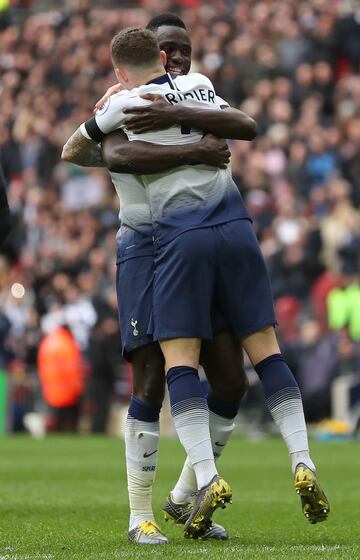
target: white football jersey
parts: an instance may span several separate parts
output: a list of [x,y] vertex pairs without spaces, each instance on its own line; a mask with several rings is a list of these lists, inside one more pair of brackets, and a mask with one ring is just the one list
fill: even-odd
[[[175,168],[163,173],[142,176],[141,180],[146,190],[150,207],[150,217],[154,227],[155,241],[162,243],[166,242],[183,231],[197,227],[202,227],[248,216],[237,187],[233,181],[229,169],[224,170],[200,164],[192,166],[188,165]],[[173,77],[167,73],[152,80],[147,84],[131,90],[125,90],[111,97],[94,117],[80,126],[84,136],[100,142],[103,136],[119,128],[123,129],[130,140],[139,140],[156,144],[177,145],[199,142],[203,135],[203,131],[176,126],[160,131],[135,134],[125,128],[124,121],[130,116],[123,111],[132,107],[146,105],[152,102],[139,97],[148,93],[160,95],[170,104],[178,104],[197,109],[220,110],[224,103],[222,99],[217,97],[211,82],[207,77],[197,73]],[[123,207],[125,199],[131,206],[131,199],[138,196],[138,189],[134,192],[130,192],[131,185],[126,185],[126,175],[111,173],[113,181]],[[128,208],[130,216],[126,216],[127,224],[131,218],[132,210]],[[121,220],[125,220],[124,207],[121,212]]]

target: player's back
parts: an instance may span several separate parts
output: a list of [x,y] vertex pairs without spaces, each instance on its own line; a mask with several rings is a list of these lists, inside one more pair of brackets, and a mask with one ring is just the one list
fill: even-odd
[[[147,192],[156,243],[165,243],[180,233],[193,228],[209,226],[241,218],[247,218],[248,214],[236,185],[232,179],[230,168],[224,170],[201,164],[197,165],[177,167],[164,173],[140,176]],[[161,131],[135,134],[126,129],[125,120],[130,117],[124,111],[133,107],[152,103],[140,97],[147,93],[162,95],[171,104],[178,104],[202,110],[206,109],[222,110],[212,84],[208,78],[200,74],[173,77],[166,73],[137,88],[129,91],[125,90],[111,97],[105,105],[91,120],[84,124],[84,134],[95,140],[99,140],[106,134],[118,128],[123,128],[130,141],[137,140],[158,144],[177,145],[199,142],[204,132],[194,129],[189,129],[179,126],[173,126]]]
[[120,209],[119,216],[121,225],[117,235],[117,260],[119,261],[136,256],[146,256],[153,253],[153,226],[148,197],[143,183],[140,177],[135,175],[110,172],[111,178],[120,200]]
[[137,175],[109,172],[116,191],[120,199],[120,211],[119,216],[121,223],[135,229],[150,231],[152,226],[148,198],[142,181]]
[[[224,170],[201,164],[191,166],[187,165],[175,168],[163,173],[141,176],[147,190],[154,227],[155,241],[161,244],[168,241],[180,233],[189,229],[208,226],[249,216],[248,215],[237,187],[232,178],[230,166]],[[171,104],[179,104],[201,110],[205,109],[222,110],[210,80],[201,74],[193,74],[173,78],[168,74],[155,79],[155,84],[150,83],[133,91],[138,95],[149,92],[151,87],[157,87],[157,91]],[[174,126],[164,131],[136,135],[124,129],[131,141],[136,139],[161,144],[181,144],[198,142],[203,137],[203,132],[195,129],[189,129],[179,126]]]

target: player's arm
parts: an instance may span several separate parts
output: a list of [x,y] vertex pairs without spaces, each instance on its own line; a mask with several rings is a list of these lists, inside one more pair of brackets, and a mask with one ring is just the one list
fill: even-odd
[[[230,153],[226,144],[222,141],[208,135],[200,142],[193,144],[171,146],[159,145],[138,141],[130,142],[124,132],[117,130],[107,135],[93,139],[84,136],[83,128],[79,127],[66,143],[62,152],[62,159],[81,166],[90,167],[107,167],[112,171],[120,173],[143,174],[159,173],[181,165],[197,163],[202,163],[216,167],[225,168],[230,158]],[[97,142],[102,140],[101,148]]]
[[108,168],[112,171],[120,173],[145,174],[160,173],[179,166],[200,163],[220,168],[225,168],[230,159],[230,153],[227,145],[221,140],[210,134],[206,135],[200,142],[183,145],[162,145],[139,141],[129,141],[124,133],[118,130],[106,136],[102,141],[102,154]]
[[160,96],[151,94],[147,94],[144,98],[154,102],[151,104],[127,109],[123,112],[129,115],[124,122],[125,126],[134,133],[140,133],[161,130],[177,125],[187,128],[195,128],[204,132],[213,134],[221,138],[244,140],[253,140],[257,134],[257,124],[253,119],[240,110],[227,106],[221,111],[209,109],[191,108],[179,104],[171,105]]
[[120,128],[124,119],[123,106],[125,97],[120,95],[107,98],[106,102],[96,114],[81,125],[68,140],[64,146],[62,151],[61,158],[66,161],[86,167],[106,167],[106,163],[102,157],[100,142],[105,135]]
[[95,141],[84,136],[80,126],[67,141],[62,150],[61,159],[84,167],[106,167],[106,164],[102,157],[101,146]]
[[[67,142],[63,148],[62,159],[85,166],[97,165],[105,166],[113,171],[138,174],[158,173],[183,164],[204,163],[217,167],[225,167],[230,155],[227,146],[220,140],[216,138],[205,140],[197,145],[177,146],[162,146],[141,142],[128,142],[127,137],[119,128],[123,126],[126,117],[124,113],[124,102],[126,104],[126,95],[121,93],[108,99],[105,105],[94,116],[84,123],[78,129]],[[104,142],[103,158],[96,147],[99,142]],[[105,137],[116,130],[115,140],[104,141]]]

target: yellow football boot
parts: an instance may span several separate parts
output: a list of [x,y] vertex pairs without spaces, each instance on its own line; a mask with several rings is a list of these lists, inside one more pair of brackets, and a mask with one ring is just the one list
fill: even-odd
[[[190,501],[183,503],[176,503],[170,493],[165,502],[163,508],[165,521],[171,521],[175,523],[184,525],[189,517],[195,504],[196,495],[195,493]],[[229,538],[226,529],[219,524],[210,521],[209,527],[205,528],[204,532],[199,534],[197,538],[204,540],[226,540]]]
[[302,510],[305,516],[312,525],[326,520],[330,511],[330,507],[329,502],[318,481],[315,473],[308,467],[305,464],[301,463],[297,465],[294,477],[294,486],[297,493],[301,499]]
[[143,521],[137,526],[133,529],[129,531],[128,536],[130,541],[136,544],[148,544],[152,545],[169,544],[170,541],[167,538],[161,531],[158,525],[153,521]]
[[220,507],[225,508],[227,503],[231,503],[232,491],[228,483],[217,475],[215,475],[209,484],[200,489],[197,496],[192,510],[185,524],[185,537],[190,538],[200,538],[212,524],[211,518],[215,510]]

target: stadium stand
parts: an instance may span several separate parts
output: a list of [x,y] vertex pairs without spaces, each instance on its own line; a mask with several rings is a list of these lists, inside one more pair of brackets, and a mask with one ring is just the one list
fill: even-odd
[[[283,346],[303,392],[307,420],[316,421],[331,415],[331,383],[341,375],[360,377],[360,210],[360,12],[357,2],[310,0],[306,2],[252,0],[207,2],[163,0],[161,10],[175,10],[184,18],[193,40],[194,58],[193,69],[207,74],[213,82],[218,94],[256,119],[260,136],[253,142],[231,142],[233,174],[254,219],[255,228],[268,263],[280,317],[280,329]],[[26,371],[36,371],[37,346],[42,336],[65,319],[85,356],[89,356],[89,340],[104,315],[114,313],[115,259],[118,201],[105,170],[78,168],[60,161],[61,147],[77,126],[91,115],[95,103],[115,80],[109,54],[109,40],[119,29],[131,25],[144,25],[158,10],[157,2],[149,0],[114,9],[114,2],[102,2],[100,7],[86,1],[64,3],[66,8],[41,10],[37,3],[0,2],[0,139],[1,159],[8,185],[8,199],[17,224],[2,251],[0,266],[0,365],[11,372],[11,362],[23,363]]]

